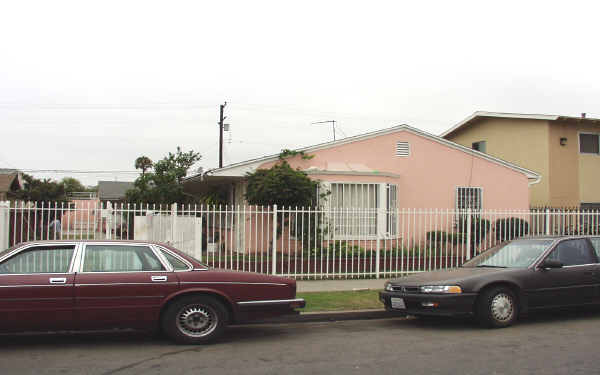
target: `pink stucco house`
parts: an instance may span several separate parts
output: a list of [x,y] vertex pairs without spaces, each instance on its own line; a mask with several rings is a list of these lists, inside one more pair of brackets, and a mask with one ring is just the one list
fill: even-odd
[[[435,226],[406,223],[399,211],[405,209],[529,210],[529,188],[542,179],[538,173],[471,149],[409,126],[402,125],[300,149],[312,158],[307,160],[298,155],[287,160],[292,167],[304,171],[309,177],[320,181],[321,189],[331,192],[319,205],[328,209],[329,222],[335,222],[329,234],[328,240],[365,241],[361,246],[372,247],[375,240],[389,241],[384,246],[396,246],[401,237],[416,244],[430,229],[450,230],[457,222],[453,219]],[[187,178],[184,182],[184,188],[189,194],[200,195],[216,187],[228,192],[230,205],[245,206],[245,174],[261,168],[268,168],[278,162],[278,154],[238,163]],[[230,248],[245,248],[244,252],[268,248],[273,236],[262,226],[270,215],[251,207],[243,209],[241,221],[237,211],[226,228],[221,227],[219,232]],[[284,230],[278,249],[285,252],[293,251],[295,238],[292,232]],[[246,221],[245,227],[235,224]]]
[[[298,156],[286,160],[292,167],[301,169],[312,178],[320,180],[322,185],[331,191],[330,203],[339,207],[438,208],[510,209],[529,209],[529,186],[540,182],[541,176],[535,172],[460,145],[407,125],[394,127],[304,148],[298,150],[315,157],[307,161]],[[229,192],[230,204],[244,204],[245,174],[260,168],[268,168],[278,161],[278,154],[237,163],[188,178],[184,181],[186,192],[198,195],[214,186],[219,186]]]

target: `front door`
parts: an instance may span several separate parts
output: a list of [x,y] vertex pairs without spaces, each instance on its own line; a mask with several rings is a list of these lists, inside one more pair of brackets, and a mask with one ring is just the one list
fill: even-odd
[[559,260],[563,264],[563,268],[545,269],[538,269],[533,277],[529,280],[528,291],[530,308],[588,304],[597,301],[597,280],[595,275],[597,270],[597,257],[587,239],[574,239],[560,242],[545,259]]
[[12,331],[68,329],[73,328],[74,290],[74,275],[70,269],[75,250],[75,244],[57,244],[50,246],[33,246],[25,247],[0,263],[0,329]]
[[134,327],[145,328],[155,324],[158,320],[161,304],[165,297],[178,289],[178,279],[174,272],[166,270],[150,246],[146,244],[138,244],[108,243],[104,244],[90,243],[85,246],[82,259],[81,270],[76,276],[75,285],[76,313],[81,328],[92,329],[115,327]]

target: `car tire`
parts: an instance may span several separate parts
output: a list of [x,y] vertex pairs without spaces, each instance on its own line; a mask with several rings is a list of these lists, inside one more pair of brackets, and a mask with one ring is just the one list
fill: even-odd
[[176,301],[167,307],[162,317],[161,326],[164,333],[170,338],[176,342],[182,344],[201,344],[210,342],[215,340],[222,335],[227,325],[228,319],[228,311],[222,303],[213,297],[209,296],[189,296]]
[[510,326],[517,320],[519,308],[517,299],[514,292],[508,288],[504,287],[496,287],[485,290],[480,296],[476,308],[476,315],[479,321],[484,327],[495,328],[502,328]]

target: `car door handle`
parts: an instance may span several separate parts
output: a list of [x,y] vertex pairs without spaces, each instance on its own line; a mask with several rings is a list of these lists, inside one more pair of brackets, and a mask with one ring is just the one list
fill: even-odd
[[167,281],[167,276],[152,276],[151,279],[154,282],[163,282]]
[[65,284],[66,282],[66,278],[50,278],[49,280],[50,284]]

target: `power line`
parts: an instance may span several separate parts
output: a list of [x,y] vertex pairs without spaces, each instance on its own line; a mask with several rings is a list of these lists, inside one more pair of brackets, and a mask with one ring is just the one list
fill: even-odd
[[15,168],[22,172],[31,173],[42,173],[73,174],[140,174],[140,171],[117,171],[95,170],[53,170],[49,169],[45,170],[39,169],[23,169]]
[[[213,108],[215,104],[194,104],[178,102],[162,102],[135,104],[82,104],[66,103],[62,104],[58,103],[50,104],[27,104],[0,102],[0,109],[13,110],[193,110]],[[287,113],[291,113],[314,116],[333,116],[351,119],[369,119],[382,118],[385,116],[377,115],[366,115],[354,113],[347,113],[335,111],[321,111],[298,107],[279,105],[243,104],[244,103],[236,104],[237,110],[256,111],[273,111]],[[404,117],[412,121],[421,121],[441,123],[446,124],[446,121],[434,119]]]
[[188,110],[212,108],[214,105],[200,105],[176,103],[169,103],[137,104],[123,105],[101,104],[94,105],[64,104],[22,104],[0,103],[0,109],[15,110],[138,110],[144,110],[183,109]]

